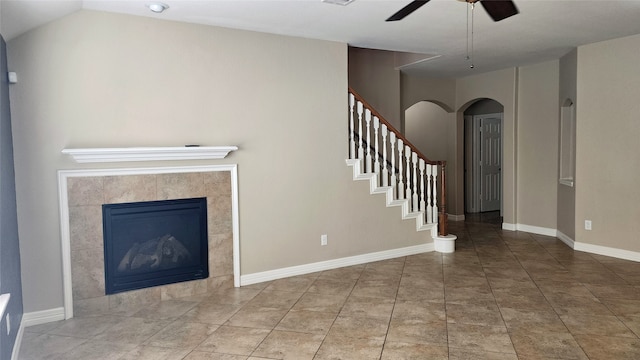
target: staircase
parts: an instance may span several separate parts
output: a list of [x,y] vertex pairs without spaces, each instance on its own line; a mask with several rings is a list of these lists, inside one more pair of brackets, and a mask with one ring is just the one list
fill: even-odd
[[455,236],[447,234],[447,218],[445,202],[446,186],[445,175],[446,161],[431,161],[425,156],[359,95],[349,87],[349,157],[345,163],[353,168],[353,180],[369,180],[371,194],[385,194],[387,207],[396,206],[401,208],[402,219],[414,219],[417,231],[431,231],[431,236],[434,240],[435,251],[454,252]]

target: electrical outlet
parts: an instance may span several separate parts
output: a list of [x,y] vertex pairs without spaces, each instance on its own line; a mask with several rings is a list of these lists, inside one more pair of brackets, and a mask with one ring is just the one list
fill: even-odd
[[592,221],[590,220],[585,220],[585,230],[592,230]]
[[328,238],[326,234],[322,234],[324,235],[321,235],[321,246],[326,246],[328,243]]

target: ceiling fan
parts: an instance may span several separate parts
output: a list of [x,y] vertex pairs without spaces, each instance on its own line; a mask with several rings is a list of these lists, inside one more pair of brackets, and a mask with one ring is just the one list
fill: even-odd
[[[472,4],[478,2],[482,4],[486,11],[492,18],[495,21],[500,21],[511,16],[518,14],[519,12],[512,0],[458,0],[460,1],[464,1]],[[397,21],[402,19],[409,15],[431,0],[419,0],[417,1],[413,1],[385,20],[388,21]]]

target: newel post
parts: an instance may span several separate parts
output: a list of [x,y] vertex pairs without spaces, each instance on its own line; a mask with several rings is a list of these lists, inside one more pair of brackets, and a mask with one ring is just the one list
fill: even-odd
[[440,167],[441,171],[440,178],[440,191],[441,197],[439,217],[438,232],[439,236],[444,236],[448,235],[448,216],[446,210],[446,176],[445,178],[446,161],[442,161]]

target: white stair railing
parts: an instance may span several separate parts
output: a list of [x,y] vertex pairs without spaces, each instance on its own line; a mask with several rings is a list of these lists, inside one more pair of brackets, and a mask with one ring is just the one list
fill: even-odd
[[[444,203],[445,187],[444,173],[446,164],[444,161],[432,161],[425,156],[383,117],[354,91],[349,89],[349,160],[359,163],[360,168],[364,168],[364,176],[375,177],[377,189],[388,191],[393,197],[387,201],[391,205],[402,205],[406,210],[408,217],[420,217],[420,221],[428,227],[438,226],[440,236],[447,235],[447,221]],[[440,199],[438,199],[438,187],[440,187]]]

